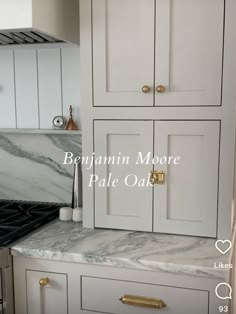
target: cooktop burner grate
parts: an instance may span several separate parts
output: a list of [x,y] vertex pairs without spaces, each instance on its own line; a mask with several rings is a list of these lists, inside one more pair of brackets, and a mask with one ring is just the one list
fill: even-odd
[[0,246],[5,246],[11,242],[30,232],[38,227],[43,225],[48,222],[58,217],[60,207],[64,206],[69,204],[53,203],[47,203],[16,201],[0,200]]

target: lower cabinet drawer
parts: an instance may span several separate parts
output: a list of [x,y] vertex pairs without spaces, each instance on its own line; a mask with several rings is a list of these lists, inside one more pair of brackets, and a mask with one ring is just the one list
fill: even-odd
[[67,306],[68,302],[67,295],[68,297],[67,284],[67,278],[66,274],[61,274],[49,272],[45,272],[30,270],[26,270],[26,283],[27,305],[27,314],[43,314],[41,313],[50,314],[67,314],[68,310]]
[[[146,313],[191,314],[208,314],[208,291],[204,291],[194,290],[149,284],[140,283],[92,277],[82,276],[82,298],[81,302],[82,310],[114,314],[142,314]],[[151,306],[156,306],[156,308],[152,308]]]

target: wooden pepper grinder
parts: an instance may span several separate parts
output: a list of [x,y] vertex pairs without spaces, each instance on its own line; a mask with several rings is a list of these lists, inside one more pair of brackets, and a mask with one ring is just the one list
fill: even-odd
[[72,112],[72,106],[70,106],[69,109],[70,116],[66,127],[66,130],[78,130],[78,128],[75,123],[73,119]]

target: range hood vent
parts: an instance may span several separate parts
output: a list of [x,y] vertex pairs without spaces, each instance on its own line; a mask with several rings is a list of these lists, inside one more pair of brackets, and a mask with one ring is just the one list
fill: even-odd
[[0,32],[0,45],[13,45],[32,44],[36,44],[55,43],[66,42],[52,37],[48,35],[35,31],[27,31],[25,32]]
[[54,44],[55,43],[68,43],[79,44],[79,0],[0,0],[0,47],[11,45]]

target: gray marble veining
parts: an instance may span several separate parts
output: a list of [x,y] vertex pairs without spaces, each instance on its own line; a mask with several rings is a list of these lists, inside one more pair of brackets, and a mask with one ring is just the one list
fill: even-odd
[[81,135],[64,135],[22,134],[0,134],[0,199],[13,199],[34,201],[57,202],[71,202],[73,165],[63,165],[64,156],[64,152],[68,151],[72,152],[76,155],[80,155],[82,150],[81,147]]
[[183,236],[124,231],[97,229],[96,230],[83,228],[79,223],[55,221],[35,233],[13,247],[12,252],[13,255],[22,255],[30,257],[69,262],[86,263],[99,265],[158,271],[204,277],[222,279],[228,276],[228,271],[220,270],[214,268],[214,263],[218,262],[229,263],[230,259],[230,252],[223,256],[215,247],[215,240],[211,239]]

